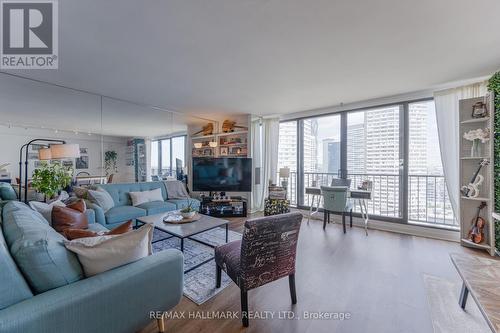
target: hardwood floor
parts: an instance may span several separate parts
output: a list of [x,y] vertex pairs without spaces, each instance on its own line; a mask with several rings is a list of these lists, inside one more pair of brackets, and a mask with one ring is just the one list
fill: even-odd
[[[370,230],[367,238],[363,229],[354,227],[343,234],[341,224],[329,224],[324,232],[321,221],[311,220],[310,225],[304,218],[299,238],[296,280],[298,303],[292,307],[288,286],[288,279],[282,279],[249,292],[249,311],[272,311],[277,318],[279,311],[293,311],[295,316],[303,318],[304,312],[346,312],[352,317],[348,320],[307,319],[250,319],[250,328],[244,329],[239,319],[211,320],[192,319],[166,320],[166,332],[313,332],[411,332],[420,333],[433,331],[423,281],[423,274],[435,275],[454,281],[460,280],[451,262],[448,253],[482,253],[464,248],[456,243],[374,230]],[[240,311],[240,290],[233,284],[200,307],[184,297],[174,310],[187,312]],[[244,219],[233,219],[229,228],[239,232],[243,230]],[[156,323],[151,323],[143,332],[156,332]]]

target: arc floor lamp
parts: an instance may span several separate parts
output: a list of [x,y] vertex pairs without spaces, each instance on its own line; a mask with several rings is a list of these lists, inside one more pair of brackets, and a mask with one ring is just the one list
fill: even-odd
[[22,201],[22,192],[23,176],[22,172],[23,158],[23,150],[25,150],[24,173],[24,202],[28,203],[28,154],[29,146],[36,144],[46,146],[38,151],[38,156],[40,160],[57,160],[71,158],[76,158],[80,157],[79,144],[67,144],[65,140],[47,139],[34,139],[20,147],[19,172],[19,201]]

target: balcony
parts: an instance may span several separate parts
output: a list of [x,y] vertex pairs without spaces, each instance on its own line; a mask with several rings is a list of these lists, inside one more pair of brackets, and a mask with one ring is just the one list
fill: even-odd
[[[454,215],[449,198],[444,176],[426,175],[409,175],[408,184],[408,198],[407,207],[409,223],[421,225],[458,229],[459,226]],[[373,199],[368,201],[368,212],[373,217],[380,218],[403,219],[403,214],[401,201],[403,197],[400,192],[400,184],[402,176],[395,174],[385,174],[354,173],[348,174],[348,178],[352,179],[351,188],[355,188],[364,180],[371,180],[373,184]],[[304,187],[329,185],[332,179],[339,176],[334,173],[304,172]],[[289,181],[288,194],[292,206],[302,206],[309,207],[311,198],[303,192],[303,204],[299,205],[297,201],[298,190],[297,185],[297,172],[291,172]],[[354,211],[360,213],[359,207],[355,206]]]

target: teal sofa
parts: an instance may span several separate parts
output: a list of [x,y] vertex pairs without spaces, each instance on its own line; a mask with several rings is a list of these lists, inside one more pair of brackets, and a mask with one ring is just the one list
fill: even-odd
[[[114,202],[114,207],[105,212],[101,207],[94,203],[88,203],[87,206],[95,211],[95,218],[96,222],[110,229],[130,220],[134,220],[140,217],[162,213],[184,208],[190,203],[194,209],[198,210],[200,205],[199,201],[193,198],[185,199],[169,199],[167,193],[166,182],[160,181],[154,182],[124,183],[105,184],[97,186],[109,192]],[[145,203],[135,207],[132,204],[129,194],[131,192],[149,191],[160,188],[162,193],[163,201],[157,201]]]
[[[5,333],[30,332],[70,332],[74,333],[101,332],[133,332],[142,329],[151,322],[150,311],[166,311],[174,307],[181,299],[183,288],[183,256],[179,250],[165,250],[137,261],[88,278],[84,277],[82,269],[75,254],[67,250],[63,244],[64,237],[56,232],[41,215],[22,203],[12,200],[3,206],[0,217],[0,332]],[[89,228],[93,230],[106,230],[101,224],[90,224]]]

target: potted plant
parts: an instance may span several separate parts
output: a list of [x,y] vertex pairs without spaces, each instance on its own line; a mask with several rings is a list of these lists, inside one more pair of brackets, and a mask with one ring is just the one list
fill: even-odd
[[105,168],[106,176],[109,176],[111,172],[112,173],[116,173],[118,172],[117,165],[117,152],[113,150],[111,150],[105,152]]
[[58,163],[46,164],[46,163],[34,171],[32,179],[32,187],[37,191],[45,195],[45,200],[53,198],[56,195],[60,193],[60,191],[71,184],[72,176],[73,172],[72,168],[68,168]]
[[180,212],[181,216],[185,219],[190,219],[194,217],[196,213],[196,211],[193,207],[193,203],[192,201],[188,201],[188,205],[184,208],[180,210]]

